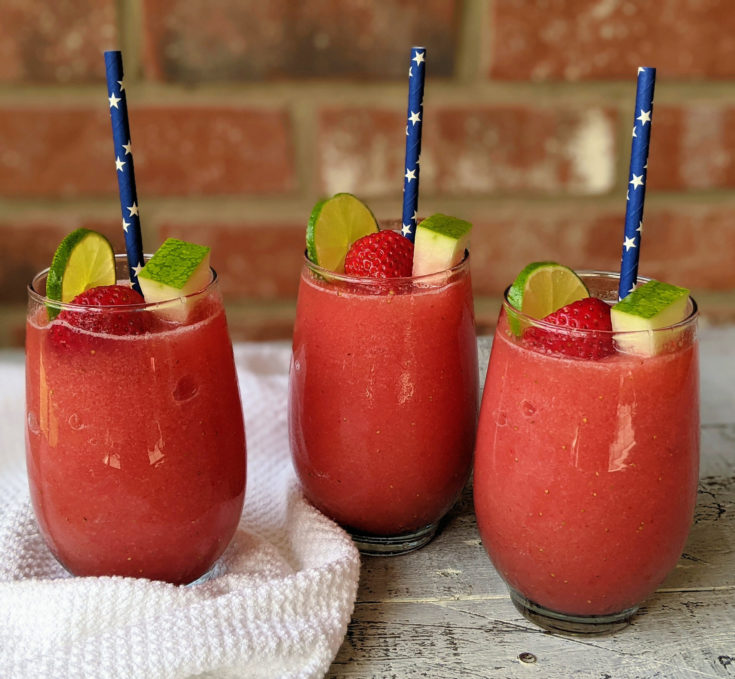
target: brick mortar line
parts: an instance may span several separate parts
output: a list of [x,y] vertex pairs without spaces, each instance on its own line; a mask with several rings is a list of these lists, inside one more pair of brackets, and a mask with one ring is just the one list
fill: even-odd
[[[203,218],[236,221],[251,220],[278,222],[295,220],[304,222],[318,196],[316,192],[308,195],[244,196],[231,195],[213,196],[149,197],[141,196],[142,223],[168,221],[172,219],[187,223],[199,221]],[[624,191],[616,191],[603,195],[567,196],[552,195],[458,196],[427,195],[422,198],[422,203],[428,211],[493,211],[498,214],[522,212],[527,215],[546,215],[551,209],[557,213],[594,214],[619,211],[624,214]],[[19,199],[0,197],[0,211],[5,221],[24,216],[28,222],[35,216],[45,216],[49,214],[116,220],[118,215],[117,197],[112,195],[108,198],[45,199],[37,198]],[[674,209],[683,209],[696,212],[735,209],[735,190],[687,192],[649,192],[646,201],[647,211],[663,212]],[[400,195],[397,191],[395,197],[365,198],[375,213],[381,216],[400,210]],[[186,218],[180,217],[180,205],[186,203]]]
[[290,136],[289,143],[292,147],[294,172],[296,183],[295,190],[300,200],[306,200],[317,192],[319,178],[317,169],[318,161],[318,138],[319,134],[318,121],[318,113],[312,103],[300,101],[298,102],[290,102],[288,109],[290,128]]
[[[309,102],[324,108],[341,100],[349,101],[351,106],[371,104],[375,107],[382,105],[405,105],[406,87],[403,81],[382,81],[362,83],[319,80],[270,83],[201,84],[193,88],[182,85],[129,78],[126,62],[126,84],[129,89],[129,106],[159,104],[219,105],[238,106],[247,104],[257,109],[287,104],[295,100]],[[527,104],[552,103],[560,106],[584,103],[592,105],[626,107],[632,111],[634,90],[632,77],[630,81],[541,82],[489,80],[468,81],[439,79],[429,80],[426,87],[427,107],[430,99],[442,100],[442,107],[466,106],[470,104]],[[61,97],[84,103],[96,103],[105,91],[104,80],[98,82],[63,85],[55,84],[0,84],[0,105],[48,105],[52,99],[57,106]],[[656,104],[686,108],[696,104],[735,105],[735,81],[672,82],[659,79],[656,92]]]
[[139,81],[143,58],[142,29],[143,15],[142,0],[117,0],[116,4],[118,20],[118,48],[122,51],[125,61],[125,76],[126,82],[134,83]]
[[[488,71],[490,60],[490,47],[492,43],[491,33],[492,29],[489,14],[492,8],[488,0],[466,0],[460,7],[460,14],[457,43],[455,55],[455,73],[454,80],[457,84],[474,86],[483,82]],[[427,77],[431,79],[430,65],[427,65]]]

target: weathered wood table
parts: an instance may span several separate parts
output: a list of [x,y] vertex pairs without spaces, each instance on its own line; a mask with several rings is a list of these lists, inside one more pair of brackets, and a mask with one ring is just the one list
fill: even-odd
[[[473,512],[471,489],[467,489],[435,540],[420,551],[397,557],[364,557],[358,598],[347,636],[331,668],[329,677],[453,678],[488,677],[506,678],[665,679],[735,677],[735,328],[703,328],[700,335],[701,376],[702,454],[699,491],[695,519],[685,551],[674,571],[626,629],[609,637],[567,638],[548,634],[523,618],[511,603],[505,585],[493,569],[480,541]],[[490,341],[480,340],[481,366],[486,367]]]

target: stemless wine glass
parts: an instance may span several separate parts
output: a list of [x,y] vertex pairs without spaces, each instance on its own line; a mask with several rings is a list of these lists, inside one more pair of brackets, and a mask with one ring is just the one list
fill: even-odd
[[470,473],[475,436],[478,398],[478,368],[469,259],[469,255],[452,269],[425,276],[379,280],[340,275],[320,268],[305,258],[300,281],[290,374],[289,425],[292,456],[305,496],[320,510],[346,528],[364,554],[397,554],[421,547],[433,538],[439,521],[454,504]]
[[[570,358],[537,350],[511,331],[508,318],[515,318],[515,328],[532,326],[573,338],[584,338],[590,331],[561,328],[523,315],[508,302],[507,290],[492,348],[479,423],[474,476],[475,506],[480,534],[493,563],[510,588],[513,603],[527,618],[552,631],[575,634],[608,633],[623,627],[675,565],[683,549],[693,517],[698,476],[699,440],[697,305],[690,297],[686,320],[665,329],[611,334],[617,348],[647,347],[651,355],[617,352],[599,360]],[[580,274],[593,296],[617,302],[618,275],[590,272]]]
[[[73,575],[118,575],[163,580],[178,584],[193,582],[206,574],[230,542],[240,519],[244,499],[246,468],[244,426],[231,345],[215,271],[207,287],[185,298],[189,316],[180,323],[158,313],[167,303],[126,306],[81,306],[51,301],[45,297],[46,269],[30,283],[26,335],[27,466],[32,502],[42,535],[58,561]],[[102,319],[101,324],[123,334],[88,330],[66,320],[75,313]],[[118,280],[128,276],[125,257],[116,257]],[[137,328],[140,334],[126,333],[125,328]]]

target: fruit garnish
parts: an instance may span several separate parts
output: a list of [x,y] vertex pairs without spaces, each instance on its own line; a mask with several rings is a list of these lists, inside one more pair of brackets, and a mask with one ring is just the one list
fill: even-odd
[[361,237],[378,231],[378,224],[370,209],[361,201],[350,193],[339,193],[330,198],[319,201],[313,208],[307,224],[306,239],[306,247],[309,260],[323,268],[337,272],[343,272],[345,257],[351,245]]
[[[84,228],[78,228],[67,235],[60,243],[53,257],[46,281],[46,298],[66,303],[85,291],[96,286],[115,284],[116,280],[114,251],[108,239],[100,233]],[[52,305],[48,305],[49,318],[53,319],[60,311]]]
[[138,281],[147,303],[170,302],[156,308],[156,312],[170,320],[184,322],[188,315],[191,305],[186,296],[204,289],[211,279],[210,266],[210,248],[169,237],[159,248],[153,256],[138,273]]
[[414,243],[413,275],[417,276],[434,273],[446,270],[458,264],[463,258],[468,245],[472,224],[460,219],[437,213],[420,222],[416,229]]
[[588,297],[564,306],[542,319],[546,323],[559,326],[558,330],[534,325],[526,328],[523,332],[523,342],[534,349],[549,354],[561,355],[585,359],[597,360],[612,354],[615,350],[612,340],[612,329],[610,307],[600,299]]
[[73,330],[77,328],[92,333],[120,336],[127,335],[140,335],[151,330],[152,319],[148,311],[137,309],[107,308],[144,304],[144,299],[138,292],[127,286],[121,285],[107,285],[92,288],[78,295],[71,301],[72,305],[92,307],[88,309],[66,308],[61,311],[51,326],[49,335],[54,345],[66,348],[95,348],[98,339]]
[[[520,272],[508,290],[507,299],[513,308],[534,319],[543,319],[553,312],[571,303],[589,296],[589,291],[583,281],[572,269],[554,262],[531,262]],[[509,326],[514,334],[518,336],[522,333],[522,324],[516,315],[508,313]]]
[[650,280],[635,289],[611,308],[612,329],[617,333],[614,337],[617,348],[622,352],[649,356],[659,353],[665,345],[674,339],[675,331],[667,332],[656,332],[632,333],[628,331],[648,331],[659,330],[678,323],[686,318],[690,290],[654,280]]
[[353,276],[376,278],[384,278],[407,277],[411,276],[413,263],[414,245],[411,241],[395,231],[386,230],[364,236],[352,244],[345,258],[344,270],[346,274]]

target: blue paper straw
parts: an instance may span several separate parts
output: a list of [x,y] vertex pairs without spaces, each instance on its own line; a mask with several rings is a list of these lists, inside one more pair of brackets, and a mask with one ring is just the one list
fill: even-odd
[[656,69],[639,67],[638,74],[630,164],[624,234],[621,263],[621,272],[619,284],[619,299],[625,298],[634,288],[637,280],[643,222],[643,213],[646,185]]
[[137,275],[144,263],[142,241],[134,173],[134,168],[125,91],[124,87],[122,57],[120,51],[106,51],[104,55],[105,61],[109,104],[114,145],[115,162],[122,216],[122,225],[124,232],[130,280],[134,289],[141,293]]
[[424,47],[414,46],[411,50],[411,58],[409,72],[409,85],[406,136],[405,168],[403,194],[402,233],[413,242],[415,237],[415,232],[417,221],[420,152],[423,117],[423,104],[425,73],[425,59],[426,51]]

